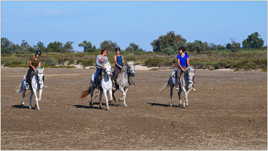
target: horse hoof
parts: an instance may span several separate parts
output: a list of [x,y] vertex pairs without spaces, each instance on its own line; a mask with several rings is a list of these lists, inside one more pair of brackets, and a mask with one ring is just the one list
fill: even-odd
[[129,105],[125,104],[124,103],[124,107],[127,107]]
[[171,107],[174,105],[170,104],[168,105]]

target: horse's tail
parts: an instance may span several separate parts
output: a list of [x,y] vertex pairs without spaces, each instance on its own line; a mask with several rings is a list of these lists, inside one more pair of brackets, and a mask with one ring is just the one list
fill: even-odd
[[168,82],[166,82],[159,91],[162,92],[168,87]]
[[87,96],[88,96],[91,91],[92,87],[90,87],[86,90],[82,91],[82,93],[80,97],[81,99],[86,97]]

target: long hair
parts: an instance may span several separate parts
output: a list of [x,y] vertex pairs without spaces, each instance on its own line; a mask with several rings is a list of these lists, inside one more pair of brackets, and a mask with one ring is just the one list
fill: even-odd
[[106,49],[102,49],[100,52],[101,55],[102,53],[103,55],[104,51],[106,51]]

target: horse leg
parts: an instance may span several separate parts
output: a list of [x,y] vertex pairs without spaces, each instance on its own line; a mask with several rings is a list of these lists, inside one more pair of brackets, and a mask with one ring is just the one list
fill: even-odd
[[125,93],[124,95],[125,92],[123,87],[121,87],[119,88],[122,93],[122,95],[120,99],[120,101],[124,101],[124,97]]
[[99,101],[99,108],[102,109],[102,96],[103,92],[104,91],[100,90]]
[[39,89],[39,101],[41,101],[42,97],[42,89]]
[[109,90],[110,101],[113,101],[112,89]]
[[190,90],[188,90],[185,95],[186,102],[186,106],[189,106],[188,93],[189,95]]
[[124,106],[127,107],[126,101],[126,97],[128,89],[129,88],[126,88],[123,93]]
[[38,111],[39,109],[40,111],[39,104],[39,100],[37,95],[37,91],[35,90],[33,90],[35,97],[36,104],[35,105]]
[[107,90],[103,90],[103,92],[106,102],[106,110],[109,110],[109,103],[107,95]]
[[33,91],[31,91],[29,104],[29,109],[32,109],[32,101],[33,95]]
[[112,95],[113,99],[116,104],[117,100],[114,94],[115,94],[116,90],[113,90]]
[[184,94],[185,98],[182,105],[183,105],[183,108],[187,107],[186,106],[186,97],[187,93],[184,87],[182,87],[182,90]]
[[21,94],[20,103],[23,107],[24,105],[24,99],[26,91],[27,90],[23,90],[23,91]]
[[95,89],[92,87],[88,89],[90,89],[90,94],[91,98],[89,104],[89,106],[92,106],[93,105],[93,101],[94,91]]
[[180,88],[178,92],[179,104],[180,107],[182,105],[182,101],[181,97],[182,89]]
[[173,101],[173,90],[174,86],[172,86],[174,85],[170,86],[170,105],[172,108],[173,103],[172,105]]

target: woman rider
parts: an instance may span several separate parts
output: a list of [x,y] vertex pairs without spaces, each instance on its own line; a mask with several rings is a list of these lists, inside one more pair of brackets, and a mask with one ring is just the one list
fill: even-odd
[[188,69],[186,68],[190,66],[190,60],[189,56],[186,51],[184,47],[180,47],[178,50],[177,59],[178,65],[177,63],[178,67],[178,71],[176,75],[177,83],[176,81],[177,88],[178,90],[178,83],[179,85],[178,80],[179,82],[178,76],[181,77],[183,73],[184,72]]
[[99,76],[101,75],[103,68],[104,70],[104,66],[108,61],[109,63],[108,59],[107,54],[108,56],[108,51],[106,49],[102,49],[100,53],[101,54],[97,56],[96,59],[96,70],[94,78],[94,87],[97,87],[99,82]]
[[38,66],[41,64],[39,57],[41,56],[41,52],[40,49],[37,49],[34,56],[32,56],[32,57],[28,62],[29,69],[28,69],[26,77],[26,81],[29,86],[31,83],[31,79],[33,75],[33,74]]
[[115,49],[115,53],[116,53],[114,57],[115,67],[113,76],[113,80],[116,80],[117,77],[119,73],[120,73],[123,66],[124,60],[123,55],[122,57],[120,49],[119,47]]

